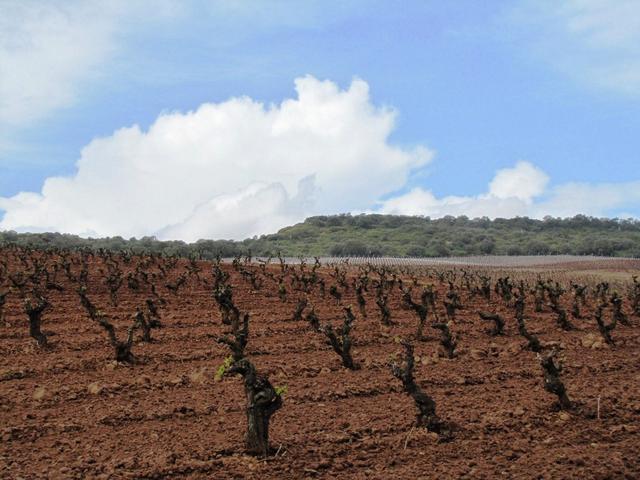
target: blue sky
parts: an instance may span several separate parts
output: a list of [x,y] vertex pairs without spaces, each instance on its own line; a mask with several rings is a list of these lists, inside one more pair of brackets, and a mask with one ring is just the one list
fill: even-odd
[[[557,215],[640,216],[640,4],[637,0],[511,1],[236,1],[150,2],[59,2],[0,0],[0,215],[5,212],[0,228],[28,231],[57,230],[89,235],[157,235],[191,240],[207,236],[240,238],[273,230],[310,214],[369,211],[423,215],[466,214],[470,216]],[[290,149],[267,138],[237,135],[231,158],[207,142],[222,130],[205,112],[189,123],[188,113],[210,104],[226,110],[230,98],[247,96],[253,106],[262,104],[262,114],[248,107],[236,125],[255,125],[262,132],[264,113],[276,108],[284,119],[282,101],[296,100],[312,119],[324,114],[317,103],[301,101],[293,83],[300,78],[310,78],[305,91],[318,91],[326,81],[335,87],[329,98],[349,97],[331,113],[342,119],[358,105],[352,124],[363,125],[357,139],[346,130],[327,140],[318,130],[286,134]],[[232,171],[227,179],[197,186],[198,194],[163,221],[164,208],[132,193],[132,218],[122,222],[97,207],[94,212],[73,209],[101,179],[95,201],[118,204],[127,192],[115,176],[109,184],[103,169],[129,175],[139,171],[143,151],[163,146],[169,137],[149,135],[148,129],[166,116],[185,145],[157,164],[144,156],[152,173],[136,180],[142,190],[152,175],[154,188],[179,202],[184,195],[170,181],[176,168],[193,169],[193,176],[214,175],[222,168]],[[277,152],[297,150],[311,153],[297,156],[297,167],[270,174],[281,162]],[[76,191],[76,197],[42,191],[45,180],[65,178],[61,191]],[[340,167],[326,172],[313,154],[326,148]],[[138,137],[123,143],[114,132],[139,125]],[[254,218],[252,202],[272,205],[261,213],[272,221]],[[315,178],[308,198],[301,198],[300,180]],[[352,88],[354,79],[369,86],[364,101]],[[252,144],[266,153],[264,160],[240,147]],[[203,156],[196,167],[188,156],[194,147]],[[390,125],[380,131],[375,123],[387,114]],[[246,221],[230,223],[221,217],[246,215]],[[148,215],[156,219],[143,226],[135,216]],[[361,144],[361,157],[344,154]],[[373,151],[364,146],[380,142],[385,146]],[[188,132],[201,127],[207,131],[197,137]],[[233,175],[236,160],[247,164]],[[352,196],[343,182],[356,184]],[[117,161],[105,153],[117,150]]]

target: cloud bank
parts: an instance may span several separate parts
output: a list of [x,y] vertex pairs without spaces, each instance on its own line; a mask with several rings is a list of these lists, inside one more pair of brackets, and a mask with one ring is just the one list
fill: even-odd
[[380,202],[378,211],[382,213],[408,215],[421,215],[435,218],[450,215],[454,216],[465,215],[469,217],[510,218],[518,216],[527,216],[533,218],[542,218],[548,215],[556,217],[568,217],[580,214],[598,217],[611,216],[628,217],[623,213],[625,208],[636,208],[640,202],[640,181],[633,181],[625,183],[608,184],[569,183],[548,188],[549,176],[530,162],[520,161],[514,167],[499,170],[488,186],[488,192],[474,196],[449,196],[437,198],[431,191],[416,187],[405,194]]
[[295,80],[297,98],[288,99],[277,105],[265,105],[247,97],[233,98],[222,103],[206,103],[193,112],[162,114],[146,132],[136,125],[118,130],[111,136],[94,140],[82,151],[74,176],[47,178],[40,193],[22,192],[10,198],[0,198],[0,209],[6,210],[0,228],[21,231],[59,231],[88,236],[132,236],[155,235],[164,239],[241,238],[272,231],[312,214],[365,210],[384,195],[403,188],[412,169],[424,166],[433,155],[424,146],[409,150],[389,145],[388,138],[394,126],[396,113],[391,109],[372,105],[367,83],[356,79],[343,91],[334,83],[307,76]]

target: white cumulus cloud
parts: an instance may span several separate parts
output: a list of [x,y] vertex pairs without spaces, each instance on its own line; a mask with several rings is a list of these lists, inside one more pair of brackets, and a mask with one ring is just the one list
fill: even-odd
[[235,193],[219,195],[195,209],[191,215],[178,225],[167,227],[158,233],[161,238],[184,239],[193,241],[204,237],[203,232],[242,232],[241,236],[250,237],[268,232],[274,232],[283,226],[298,222],[304,213],[303,204],[297,202],[298,198],[292,199],[281,183],[268,184],[256,183]]
[[611,216],[621,218],[627,218],[632,215],[624,212],[628,210],[637,210],[640,203],[640,181],[635,180],[627,182],[594,184],[573,182],[556,186],[548,193],[547,197],[536,203],[531,210],[531,216],[542,217],[548,214],[559,217],[573,216],[580,213],[598,217]]
[[543,193],[548,183],[549,179],[546,173],[528,162],[519,161],[514,168],[506,168],[498,171],[489,186],[489,196],[502,199],[516,198],[528,203],[535,197]]
[[415,188],[405,194],[392,198],[380,203],[378,212],[382,213],[408,215],[421,215],[436,218],[448,215],[456,216],[463,215],[470,217],[509,218],[520,216],[539,218],[549,215],[557,217],[568,217],[580,214],[599,217],[610,216],[629,216],[620,214],[626,208],[636,209],[640,203],[640,181],[612,184],[569,183],[548,188],[549,178],[547,174],[529,162],[519,161],[514,167],[498,170],[489,185],[487,193],[471,196],[449,196],[438,198],[430,191],[420,188]]
[[39,231],[48,230],[95,236],[136,236],[149,235],[190,240],[201,238],[239,238],[271,231],[311,214],[368,209],[382,196],[403,187],[411,170],[425,165],[431,158],[431,152],[423,147],[409,150],[391,146],[387,141],[395,122],[395,111],[371,104],[367,82],[355,79],[345,91],[330,81],[323,81],[307,76],[295,80],[297,98],[288,99],[277,105],[265,105],[244,96],[219,103],[208,103],[191,112],[163,114],[144,132],[137,125],[119,130],[109,137],[96,139],[83,149],[74,176],[47,178],[40,193],[23,192],[10,198],[0,198],[0,209],[5,210],[0,229]]

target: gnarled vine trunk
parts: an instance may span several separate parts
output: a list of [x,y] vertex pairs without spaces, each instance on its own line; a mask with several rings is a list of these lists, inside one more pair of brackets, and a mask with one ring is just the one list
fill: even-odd
[[258,375],[253,364],[245,358],[237,362],[229,369],[229,373],[240,373],[244,379],[244,385],[247,402],[246,412],[247,418],[247,431],[245,441],[248,453],[267,456],[269,450],[269,425],[271,417],[282,405],[282,398],[276,392],[266,376]]

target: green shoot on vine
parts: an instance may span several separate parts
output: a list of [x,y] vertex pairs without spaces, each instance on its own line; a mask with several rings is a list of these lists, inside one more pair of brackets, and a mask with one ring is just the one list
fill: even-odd
[[228,356],[224,361],[218,368],[214,377],[216,381],[220,381],[223,377],[225,373],[234,362],[232,356]]
[[288,388],[285,384],[284,386],[276,386],[274,387],[275,393],[278,397],[280,397],[286,394],[288,390]]

